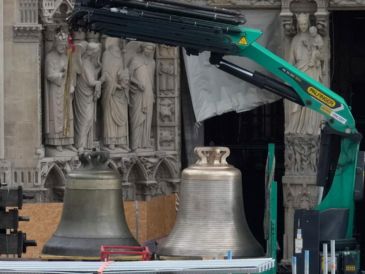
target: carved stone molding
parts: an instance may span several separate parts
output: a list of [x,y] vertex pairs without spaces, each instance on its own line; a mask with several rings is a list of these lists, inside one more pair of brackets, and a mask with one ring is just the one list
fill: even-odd
[[177,48],[163,45],[159,45],[156,56],[157,78],[157,91],[158,89],[157,98],[157,151],[179,151],[179,97],[180,93],[179,78],[180,71],[179,70],[179,53]]
[[318,187],[316,184],[316,176],[287,176],[287,175],[283,177],[283,186],[284,206],[285,208],[302,209],[313,209],[317,203],[318,199],[318,190],[317,192]]
[[16,3],[17,10],[16,11],[16,23],[13,27],[13,37],[15,42],[39,42],[41,37],[42,25],[39,24],[38,19],[38,0],[17,0]]
[[64,22],[66,17],[70,14],[73,8],[75,0],[40,0],[40,3],[41,19],[43,23],[62,23]]
[[77,168],[80,166],[80,162],[77,156],[66,160],[58,160],[54,158],[45,158],[40,161],[39,166],[41,179],[40,181],[40,185],[44,187],[47,178],[50,172],[54,167],[63,179],[65,179],[67,174],[72,170]]
[[123,184],[123,195],[125,200],[147,200],[155,196],[171,194],[177,191],[180,181],[180,167],[176,157],[171,155],[155,154],[156,155],[142,156],[135,156],[131,158],[114,158],[110,160],[110,166],[119,172],[122,178]]
[[32,43],[36,43],[40,42],[42,31],[42,26],[40,25],[29,25],[31,26],[23,25],[14,25],[13,28],[13,36],[14,42]]
[[345,9],[354,10],[365,9],[365,0],[329,0],[329,9],[333,9],[335,10],[339,9],[343,10]]
[[287,135],[285,137],[285,174],[288,175],[294,175],[294,176],[311,174],[315,175],[317,171],[318,156],[320,137],[315,135],[311,136],[307,135],[303,136]]
[[[294,15],[301,13],[310,13],[311,25],[316,26],[319,34],[323,36],[327,36],[328,32],[328,23],[329,17],[327,1],[318,0],[314,1],[301,0],[297,1],[289,0],[282,0],[282,7],[280,16],[282,20],[282,25],[285,36],[292,37],[297,33],[297,21]],[[297,5],[293,4],[299,2]]]
[[11,166],[11,162],[9,161],[4,160],[0,160],[0,184],[3,185],[7,185],[11,184],[11,175],[12,171]]
[[[176,156],[163,154],[156,154],[147,156],[115,157],[109,160],[109,166],[121,175],[121,182],[123,189],[123,198],[126,200],[147,200],[153,197],[161,195],[167,195],[178,191],[180,180],[180,166]],[[80,163],[77,157],[62,161],[52,158],[44,158],[39,164],[40,184],[28,187],[34,191],[39,190],[45,192],[49,192],[49,190],[55,190],[59,191],[63,188],[67,173],[79,167]],[[49,201],[53,198],[48,194],[42,196],[44,201]]]
[[185,2],[196,4],[214,6],[228,8],[254,8],[258,9],[263,8],[267,9],[267,8],[271,9],[280,8],[281,4],[281,0],[185,0]]

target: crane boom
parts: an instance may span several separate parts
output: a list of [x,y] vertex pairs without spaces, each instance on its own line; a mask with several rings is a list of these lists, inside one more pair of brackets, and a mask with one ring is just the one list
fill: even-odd
[[[351,238],[353,231],[355,172],[361,135],[356,129],[355,122],[349,107],[343,98],[334,92],[260,45],[257,40],[263,33],[259,30],[247,28],[242,25],[247,21],[240,12],[214,8],[202,7],[170,0],[77,0],[74,11],[69,20],[70,28],[96,31],[110,36],[143,41],[166,44],[172,46],[184,47],[189,54],[198,54],[203,51],[211,52],[210,62],[218,68],[234,76],[275,93],[285,98],[321,114],[327,119],[327,123],[333,133],[341,136],[341,148],[336,171],[329,191],[317,209],[321,211],[333,208],[343,208],[348,209],[348,221],[346,237]],[[224,60],[224,55],[233,55],[246,57],[259,64],[282,81],[277,80],[258,72],[251,72]]]

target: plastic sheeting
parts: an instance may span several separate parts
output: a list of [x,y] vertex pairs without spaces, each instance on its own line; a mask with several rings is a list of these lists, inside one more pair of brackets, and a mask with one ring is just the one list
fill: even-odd
[[[260,89],[224,72],[209,63],[210,52],[204,52],[197,56],[188,56],[184,50],[184,57],[186,72],[196,120],[200,122],[214,116],[231,111],[241,112],[248,111],[261,105],[270,103],[281,98],[271,93]],[[263,31],[263,36],[259,38],[258,42],[275,53],[279,53],[281,42],[280,19],[278,11],[264,10],[250,10],[244,12],[247,20],[246,27],[260,29]],[[236,64],[252,71],[256,70],[268,74],[264,69],[246,58],[235,56],[226,56],[225,59]]]

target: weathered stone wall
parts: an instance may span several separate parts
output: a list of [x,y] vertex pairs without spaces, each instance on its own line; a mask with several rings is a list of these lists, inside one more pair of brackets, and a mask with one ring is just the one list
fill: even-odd
[[[4,117],[4,159],[8,162],[3,165],[23,171],[15,176],[19,176],[18,180],[27,183],[33,183],[38,161],[37,149],[41,146],[40,99],[40,50],[39,46],[40,36],[40,25],[34,24],[30,24],[26,27],[21,25],[17,11],[17,1],[9,0],[4,0],[4,33]],[[7,173],[2,175],[2,181],[12,178],[12,174]]]
[[[3,0],[1,0],[0,3],[0,160],[5,158],[4,157],[4,4]],[[1,178],[0,181],[1,183]]]
[[[56,200],[54,192],[58,192],[63,187],[67,173],[71,170],[79,166],[78,157],[82,151],[71,151],[65,148],[59,154],[55,146],[47,146],[47,91],[45,60],[53,44],[55,35],[60,27],[67,31],[65,20],[72,9],[73,1],[39,0],[1,0],[4,15],[1,19],[0,30],[4,29],[0,36],[0,183],[22,185],[25,191],[34,195],[33,202],[42,202]],[[178,49],[157,45],[153,58],[156,65],[153,80],[154,99],[151,135],[151,149],[139,151],[128,151],[112,150],[110,165],[122,175],[125,198],[130,200],[137,199],[143,200],[156,196],[175,192],[179,183],[180,171],[180,88],[179,53]],[[94,137],[88,149],[104,149],[102,132],[103,124],[103,110],[99,99],[95,104]],[[103,44],[104,38],[87,35],[85,42],[95,42]],[[130,60],[137,52],[128,51],[123,53]],[[46,153],[53,149],[53,153]]]

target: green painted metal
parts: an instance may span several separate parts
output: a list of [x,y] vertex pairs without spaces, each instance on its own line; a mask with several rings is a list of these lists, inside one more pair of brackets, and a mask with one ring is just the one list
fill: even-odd
[[[248,58],[254,61],[293,87],[302,100],[305,106],[323,115],[327,120],[330,127],[342,134],[341,149],[338,163],[334,178],[330,189],[325,198],[316,209],[320,211],[331,208],[344,208],[349,209],[350,215],[348,223],[346,237],[351,238],[353,233],[354,211],[354,187],[357,158],[360,141],[352,139],[350,135],[358,133],[355,125],[355,121],[352,115],[349,107],[343,98],[320,83],[314,80],[307,75],[256,42],[259,37],[260,31],[249,29],[242,27],[242,33],[231,39],[240,47],[240,55]],[[246,44],[242,43],[242,37],[246,38]]]
[[268,214],[269,216],[269,230],[267,242],[266,256],[275,259],[275,267],[265,272],[265,273],[270,274],[275,274],[277,269],[277,264],[276,260],[277,256],[277,183],[274,179],[275,165],[275,144],[268,144],[268,153],[266,169],[267,183],[266,187],[268,192],[269,210]]
[[354,213],[355,207],[354,198],[355,176],[358,151],[359,151],[359,143],[353,141],[349,139],[344,138],[341,142],[341,151],[338,162],[337,167],[331,188],[321,204],[317,206],[317,210],[323,210],[331,208],[349,208],[349,221],[346,236],[347,238],[351,238],[353,234]]

